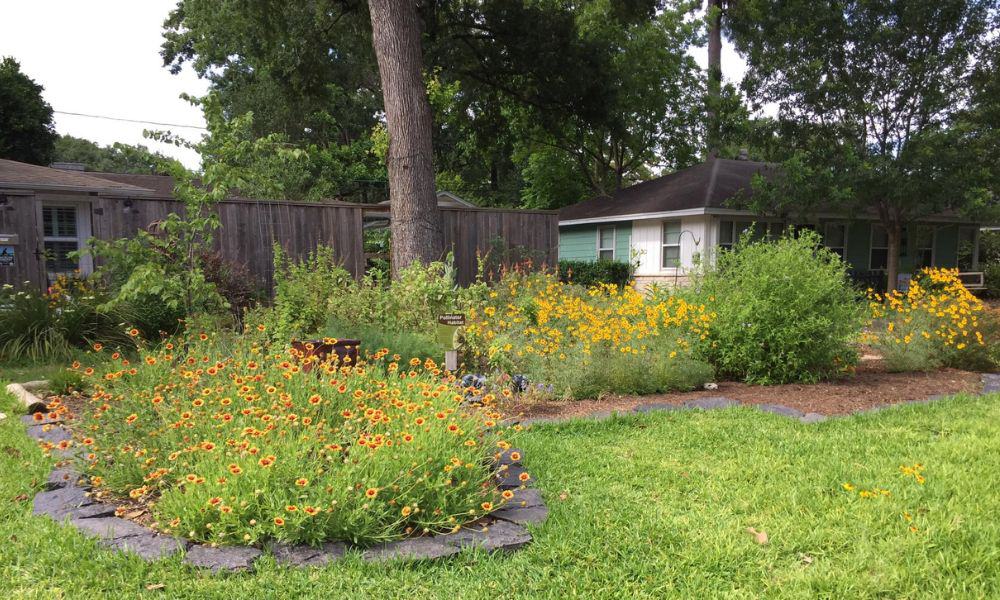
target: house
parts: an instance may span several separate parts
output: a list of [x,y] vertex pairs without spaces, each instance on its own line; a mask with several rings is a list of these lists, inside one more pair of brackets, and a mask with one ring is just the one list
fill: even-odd
[[[762,216],[733,206],[732,200],[751,197],[753,176],[773,177],[776,167],[770,163],[712,158],[704,163],[620,190],[612,197],[597,197],[563,208],[559,214],[559,260],[601,260],[632,261],[636,266],[634,277],[639,287],[651,283],[683,284],[696,266],[714,257],[719,249],[729,248],[748,230],[757,238],[777,238],[789,225],[817,230],[826,246],[846,260],[856,277],[875,280],[884,274],[888,258],[886,231],[874,216],[819,213],[806,220],[793,221],[779,216]],[[925,219],[904,230],[900,259],[901,278],[925,266],[957,267],[966,272],[978,269],[978,239],[980,224],[952,216],[944,215]],[[981,273],[966,280],[981,285]]]

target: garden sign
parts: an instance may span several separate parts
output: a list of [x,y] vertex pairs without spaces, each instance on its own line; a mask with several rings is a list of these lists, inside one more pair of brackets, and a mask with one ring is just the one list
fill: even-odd
[[442,343],[446,348],[445,357],[445,369],[449,371],[456,371],[458,366],[457,361],[458,333],[461,327],[466,324],[466,319],[464,314],[456,313],[449,313],[438,316],[437,333],[438,341]]

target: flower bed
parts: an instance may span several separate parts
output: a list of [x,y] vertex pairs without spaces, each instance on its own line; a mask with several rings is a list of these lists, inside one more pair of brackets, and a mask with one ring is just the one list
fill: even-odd
[[713,316],[703,305],[689,303],[675,296],[653,302],[630,286],[598,285],[588,289],[559,282],[555,276],[543,274],[527,275],[511,273],[489,291],[484,306],[471,312],[469,325],[464,330],[466,344],[475,361],[490,369],[508,373],[527,373],[532,381],[543,383],[557,395],[578,398],[595,397],[608,393],[648,393],[694,388],[711,379],[713,369],[694,357],[694,347],[704,336]]
[[257,544],[269,540],[314,544],[334,539],[366,544],[428,533],[452,531],[501,507],[513,493],[496,488],[494,458],[510,446],[487,397],[478,408],[463,406],[461,389],[432,362],[399,365],[384,349],[374,354],[370,362],[355,364],[316,363],[308,374],[294,353],[276,352],[246,335],[227,348],[205,335],[165,344],[157,351],[142,351],[135,364],[117,355],[107,373],[86,372],[95,390],[76,430],[82,469],[102,495],[141,504],[152,512],[157,530],[199,541],[226,544]]

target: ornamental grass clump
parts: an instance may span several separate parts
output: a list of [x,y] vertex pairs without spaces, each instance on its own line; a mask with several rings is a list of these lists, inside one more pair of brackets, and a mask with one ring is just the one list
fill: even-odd
[[704,306],[673,297],[653,302],[632,287],[604,284],[586,288],[561,282],[551,274],[526,274],[511,272],[489,291],[485,303],[470,314],[470,324],[464,328],[465,344],[475,362],[504,373],[525,373],[533,383],[543,384],[559,396],[575,398],[592,398],[611,393],[640,394],[694,388],[711,379],[713,374],[709,366],[693,357],[694,346],[704,334],[712,316]]
[[358,364],[303,358],[290,350],[266,346],[256,330],[225,347],[206,334],[169,342],[154,350],[142,350],[134,361],[118,356],[106,372],[87,371],[95,391],[75,431],[79,460],[101,495],[143,505],[151,511],[157,530],[202,542],[222,544],[257,544],[269,540],[317,544],[330,540],[346,540],[361,544],[451,530],[491,512],[512,494],[498,492],[493,481],[492,458],[509,446],[490,397],[480,397],[476,408],[462,403],[465,391],[431,361],[400,364],[385,348]]
[[906,292],[895,291],[885,294],[869,293],[869,305],[873,322],[865,339],[882,356],[888,369],[896,371],[925,371],[943,367],[983,368],[992,364],[983,330],[984,304],[964,286],[959,278],[957,269],[928,268],[923,270],[911,282]]

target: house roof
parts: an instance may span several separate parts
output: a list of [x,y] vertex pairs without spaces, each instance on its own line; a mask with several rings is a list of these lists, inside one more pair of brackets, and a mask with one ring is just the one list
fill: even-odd
[[754,175],[759,173],[766,177],[773,176],[778,167],[770,163],[742,160],[712,158],[705,162],[652,180],[639,183],[623,189],[610,197],[604,196],[592,198],[563,208],[559,213],[560,221],[571,221],[588,219],[605,219],[619,216],[627,219],[631,215],[714,208],[727,208],[727,201],[741,193],[748,198],[752,193],[751,182]]
[[112,173],[106,172],[88,172],[89,175],[122,184],[136,186],[152,190],[156,196],[165,197],[173,197],[174,179],[171,175],[138,174]]
[[63,191],[76,191],[144,196],[152,195],[153,191],[145,187],[123,182],[114,181],[78,171],[63,170],[4,159],[0,159],[0,188]]

